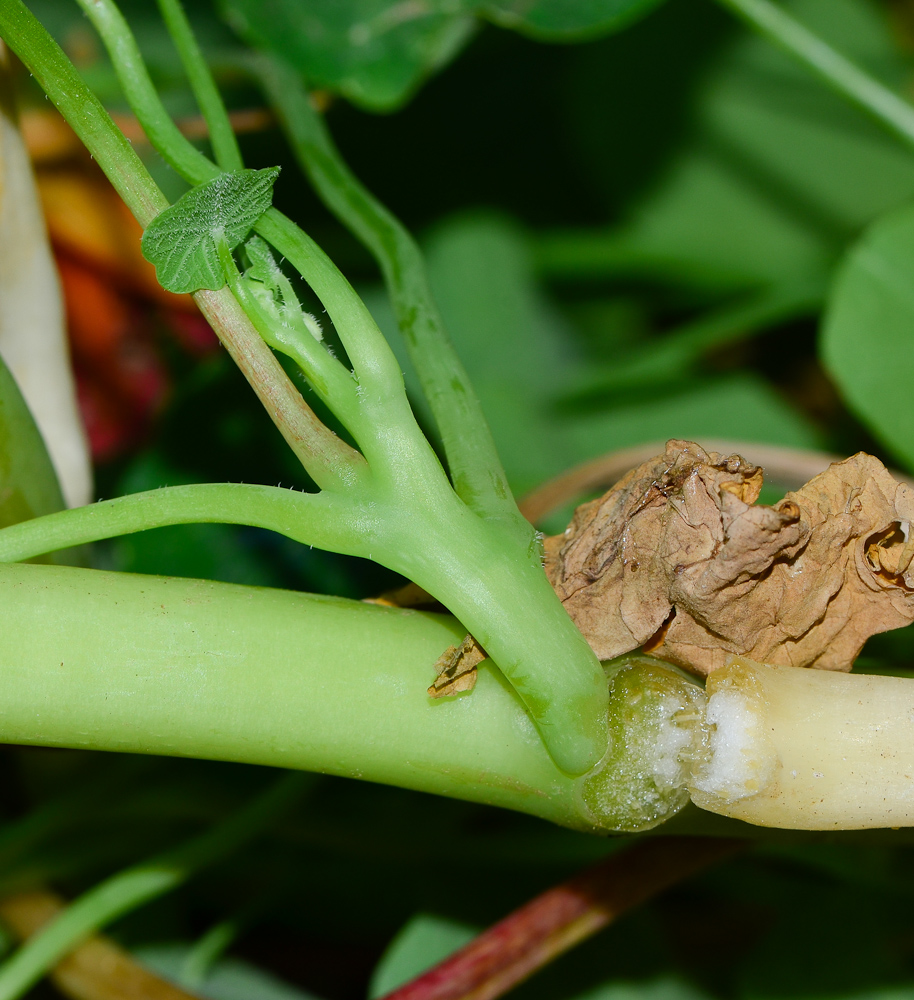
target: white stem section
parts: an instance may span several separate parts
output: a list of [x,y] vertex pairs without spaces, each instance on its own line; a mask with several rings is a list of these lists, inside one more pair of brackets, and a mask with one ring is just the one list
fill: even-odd
[[688,785],[693,802],[704,809],[761,826],[806,830],[857,829],[914,826],[914,679],[850,674],[764,665],[737,659],[708,678],[703,751],[697,754]]
[[[77,408],[74,382],[70,366],[62,297],[29,159],[22,138],[4,101],[0,98],[0,353],[18,384],[46,444],[68,506],[80,506],[92,501],[92,471],[82,424]],[[0,75],[8,71],[0,57]]]

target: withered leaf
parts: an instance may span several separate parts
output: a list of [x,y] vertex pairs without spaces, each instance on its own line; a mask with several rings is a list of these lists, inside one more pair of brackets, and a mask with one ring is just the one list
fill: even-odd
[[435,667],[437,674],[436,680],[428,689],[427,694],[434,698],[444,697],[472,690],[477,680],[477,665],[486,658],[486,654],[472,636],[468,635],[458,646],[449,647],[436,662]]
[[601,660],[640,648],[694,672],[705,675],[738,654],[773,664],[848,670],[868,637],[914,621],[914,490],[894,480],[879,460],[862,453],[834,465],[774,506],[757,505],[763,471],[736,455],[722,456],[685,441],[669,441],[665,453],[633,470],[602,498],[579,507],[565,535],[546,538],[546,572],[568,611]]

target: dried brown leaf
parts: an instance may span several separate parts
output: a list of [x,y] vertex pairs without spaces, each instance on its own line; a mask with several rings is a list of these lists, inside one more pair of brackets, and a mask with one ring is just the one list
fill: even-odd
[[603,497],[579,508],[565,534],[546,539],[546,572],[565,606],[601,660],[639,648],[698,673],[707,674],[738,654],[773,664],[848,670],[868,637],[914,621],[914,533],[914,490],[897,482],[877,459],[862,453],[835,464],[774,506],[755,504],[762,484],[762,470],[736,455],[709,454],[692,442],[669,441],[665,453],[636,468]]
[[436,679],[427,692],[429,696],[435,698],[449,696],[472,690],[477,680],[477,665],[486,658],[486,654],[472,636],[468,635],[458,646],[449,647],[436,662],[435,667],[437,675]]

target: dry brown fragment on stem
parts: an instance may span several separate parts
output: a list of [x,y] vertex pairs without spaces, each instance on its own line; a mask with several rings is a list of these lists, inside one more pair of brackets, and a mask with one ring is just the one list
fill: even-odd
[[665,453],[633,470],[603,497],[578,508],[566,533],[546,539],[546,571],[562,602],[601,660],[639,648],[702,675],[724,665],[734,653],[774,664],[848,671],[867,637],[914,621],[914,490],[896,481],[876,458],[862,453],[835,464],[774,506],[756,504],[762,484],[762,470],[736,455],[709,454],[691,441],[669,441]]
[[477,665],[488,657],[472,636],[467,635],[459,645],[449,647],[435,663],[436,679],[426,692],[429,696],[435,698],[449,696],[472,690],[477,680]]

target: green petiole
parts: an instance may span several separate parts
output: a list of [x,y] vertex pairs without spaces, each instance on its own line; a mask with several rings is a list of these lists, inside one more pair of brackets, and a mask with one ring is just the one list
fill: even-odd
[[277,61],[258,56],[250,64],[279,116],[301,165],[325,204],[369,248],[381,267],[397,318],[442,438],[444,450],[455,491],[479,514],[514,524],[523,534],[530,531],[518,512],[477,397],[449,339],[430,290],[421,251],[411,235],[394,216],[365,189],[343,161],[319,115],[312,109],[310,98],[298,74]]
[[158,0],[160,11],[179,54],[198,105],[206,122],[216,162],[221,169],[227,171],[239,170],[244,166],[238,143],[226,111],[202,53],[191,28],[180,0]]

